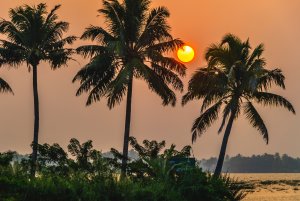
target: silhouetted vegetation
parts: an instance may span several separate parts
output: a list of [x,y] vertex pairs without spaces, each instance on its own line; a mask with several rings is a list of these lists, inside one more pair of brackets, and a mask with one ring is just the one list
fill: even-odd
[[[11,88],[7,82],[1,78],[0,79],[0,93],[13,93],[13,92]],[[1,57],[0,59],[0,67],[1,65]]]
[[[63,33],[67,31],[69,26],[69,22],[59,21],[56,12],[60,7],[60,5],[56,6],[48,13],[46,4],[41,3],[36,6],[32,6],[26,5],[17,7],[9,11],[10,21],[2,19],[0,21],[0,33],[6,36],[8,40],[0,40],[0,65],[7,65],[17,67],[22,64],[26,64],[30,72],[32,69],[33,83],[34,111],[34,116],[33,149],[31,174],[34,175],[36,166],[37,150],[39,131],[39,107],[38,84],[38,67],[41,62],[45,62],[49,63],[52,69],[56,69],[67,64],[71,57],[73,50],[65,47],[67,45],[71,45],[76,40],[76,36],[63,37]],[[4,81],[0,79],[0,90],[12,91],[7,84],[6,86]]]
[[[179,39],[174,39],[171,34],[171,28],[167,21],[170,14],[166,7],[150,8],[151,0],[102,0],[103,6],[98,11],[104,18],[106,28],[90,25],[81,36],[81,40],[90,40],[92,44],[78,47],[76,53],[90,60],[75,76],[73,82],[79,81],[80,85],[76,94],[88,93],[86,106],[105,98],[110,109],[119,104],[127,96],[123,148],[122,152],[112,148],[109,154],[104,154],[93,148],[92,141],[81,143],[76,139],[71,139],[66,151],[58,144],[38,144],[39,134],[39,120],[38,69],[41,62],[49,63],[52,70],[67,64],[75,50],[69,47],[77,38],[73,36],[64,37],[69,27],[69,22],[59,21],[56,12],[61,6],[57,5],[48,13],[46,4],[41,3],[36,6],[23,5],[9,10],[9,20],[0,19],[0,33],[6,38],[0,40],[0,67],[4,65],[16,67],[25,64],[32,73],[34,108],[34,127],[32,149],[32,154],[23,157],[14,152],[0,153],[0,200],[13,201],[45,201],[49,200],[76,201],[93,201],[98,200],[121,201],[238,201],[245,197],[244,189],[245,185],[220,174],[222,169],[228,141],[233,123],[243,111],[252,126],[256,128],[268,144],[269,135],[266,125],[253,104],[256,103],[265,106],[280,106],[295,114],[295,110],[290,102],[283,97],[269,92],[273,84],[285,90],[285,78],[280,69],[268,70],[263,56],[264,48],[262,44],[251,50],[249,40],[244,42],[232,34],[225,35],[220,44],[213,44],[206,50],[205,57],[208,66],[197,70],[189,82],[188,91],[181,100],[183,105],[194,99],[203,99],[200,116],[195,120],[192,129],[192,141],[203,134],[218,117],[222,109],[222,123],[218,132],[225,131],[219,157],[200,161],[209,171],[216,166],[214,176],[202,170],[191,155],[191,146],[185,146],[179,151],[174,144],[167,148],[165,141],[160,142],[145,140],[140,144],[130,133],[133,81],[137,79],[144,80],[151,91],[155,92],[162,100],[162,104],[175,106],[177,98],[174,91],[183,91],[184,87],[181,79],[186,73],[186,65],[166,55],[185,44]],[[286,155],[265,155],[261,156],[243,157],[239,155],[235,157],[225,159],[224,170],[230,172],[300,172],[300,159],[294,159]],[[0,78],[0,92],[13,92],[7,82]],[[138,157],[131,158],[128,154],[129,143]]]
[[[77,52],[86,58],[90,58],[90,62],[81,69],[75,76],[73,81],[80,81],[80,86],[76,95],[80,95],[84,92],[88,92],[87,106],[103,98],[107,98],[107,104],[110,109],[121,102],[126,94],[127,95],[125,125],[123,147],[123,153],[127,158],[128,152],[128,144],[130,133],[133,80],[136,79],[145,80],[150,90],[159,95],[162,100],[163,105],[175,105],[176,101],[176,96],[172,88],[176,90],[183,91],[183,84],[180,77],[185,75],[186,66],[175,59],[164,54],[175,50],[184,44],[180,39],[173,39],[167,20],[170,14],[167,8],[163,7],[154,8],[150,8],[151,0],[125,0],[120,2],[116,0],[103,0],[103,7],[98,10],[99,14],[105,18],[105,22],[106,28],[95,26],[89,26],[80,38],[84,40],[91,40],[97,42],[97,44],[89,45],[85,45],[77,48]],[[122,175],[125,175],[126,164],[126,160],[123,159],[122,167]]]
[[190,165],[184,162],[175,164],[170,163],[170,159],[179,157],[190,158],[190,147],[186,146],[181,150],[176,150],[174,144],[165,149],[165,142],[150,141],[145,140],[141,146],[134,138],[130,138],[130,142],[133,148],[138,154],[138,158],[128,160],[128,177],[121,180],[118,179],[121,171],[121,160],[123,156],[116,150],[112,148],[113,158],[106,158],[98,151],[93,148],[91,140],[81,144],[77,139],[71,139],[68,148],[68,152],[64,151],[58,144],[49,145],[49,144],[38,145],[37,170],[37,175],[34,179],[30,175],[30,156],[21,160],[12,160],[17,156],[15,152],[0,153],[0,200],[45,201],[61,200],[62,201],[74,201],[78,200],[93,201],[98,200],[121,201],[216,201],[231,201],[240,200],[246,195],[242,189],[243,185],[226,177],[214,178],[209,174],[204,172],[197,166]]
[[226,34],[219,44],[213,44],[205,51],[205,58],[207,62],[207,67],[198,69],[194,74],[189,82],[188,91],[183,97],[182,102],[183,105],[192,100],[203,99],[200,116],[196,118],[191,129],[193,142],[207,130],[218,118],[220,113],[222,113],[222,122],[218,132],[221,133],[225,127],[223,139],[218,159],[214,173],[217,177],[221,173],[228,141],[234,121],[243,113],[253,127],[257,129],[267,144],[269,139],[269,133],[264,121],[254,105],[257,104],[268,106],[282,107],[295,114],[295,110],[292,104],[282,96],[269,92],[272,86],[277,86],[285,90],[285,77],[280,69],[270,70],[266,68],[266,62],[263,57],[264,47],[262,43],[251,51],[249,40],[243,41],[236,36],[231,34]]
[[[280,155],[277,153],[274,155],[269,154],[259,155],[254,155],[250,157],[239,155],[232,157],[226,156],[224,163],[223,171],[231,173],[300,173],[300,158],[294,158],[287,155],[286,154]],[[204,170],[213,171],[217,162],[217,158],[211,158],[207,159],[201,160],[200,165]]]

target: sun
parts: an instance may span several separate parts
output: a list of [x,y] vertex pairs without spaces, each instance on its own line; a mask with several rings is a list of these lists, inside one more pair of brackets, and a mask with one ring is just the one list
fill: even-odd
[[177,54],[178,59],[181,61],[186,63],[192,61],[195,55],[193,48],[189,46],[185,45],[183,46],[182,47],[178,49]]

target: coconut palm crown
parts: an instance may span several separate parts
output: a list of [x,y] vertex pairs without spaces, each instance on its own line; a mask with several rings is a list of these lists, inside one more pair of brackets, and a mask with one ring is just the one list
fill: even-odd
[[35,173],[39,127],[39,102],[37,80],[37,67],[42,61],[49,63],[52,69],[56,69],[67,64],[67,61],[71,59],[72,49],[65,48],[65,45],[72,44],[76,38],[75,36],[63,37],[63,34],[69,29],[69,23],[63,21],[59,21],[56,12],[60,7],[60,5],[56,6],[48,13],[46,4],[40,4],[36,6],[30,6],[26,5],[11,9],[10,8],[9,15],[10,21],[2,19],[0,21],[0,34],[4,34],[7,39],[5,40],[0,40],[0,56],[3,64],[16,67],[24,63],[27,64],[28,70],[32,69],[33,81],[34,109],[34,132],[32,160],[33,164],[31,169],[33,176]]
[[76,95],[80,95],[84,92],[88,92],[87,105],[106,97],[108,108],[112,108],[121,102],[127,93],[126,114],[123,153],[124,157],[122,169],[124,174],[126,167],[126,160],[128,153],[128,143],[130,126],[132,87],[134,78],[144,80],[148,85],[149,89],[159,95],[163,101],[163,105],[175,105],[176,100],[176,96],[170,86],[179,91],[183,91],[183,84],[180,77],[185,75],[186,66],[172,58],[163,54],[173,51],[184,44],[181,40],[173,38],[170,33],[170,27],[166,21],[169,16],[169,12],[166,7],[161,7],[150,9],[151,0],[125,0],[121,2],[114,0],[103,0],[103,8],[97,11],[104,17],[106,23],[106,27],[92,26],[88,27],[82,35],[81,39],[94,41],[97,44],[81,46],[77,50],[82,56],[91,58],[90,62],[86,65],[78,72],[73,81],[80,81],[80,86]]
[[252,126],[256,128],[268,145],[269,139],[269,135],[267,127],[264,121],[255,107],[255,103],[264,106],[274,106],[283,107],[295,114],[295,110],[290,102],[283,97],[279,95],[269,92],[270,88],[274,85],[279,87],[285,90],[285,78],[280,69],[268,70],[266,67],[266,62],[262,55],[264,51],[264,47],[262,43],[252,50],[248,40],[244,42],[232,34],[227,34],[222,40],[220,44],[214,44],[209,47],[204,55],[207,62],[207,67],[198,69],[194,74],[189,82],[188,91],[183,97],[182,102],[183,105],[192,100],[197,99],[203,100],[200,116],[195,120],[191,130],[193,142],[207,130],[219,116],[222,112],[222,122],[218,132],[220,133],[226,125],[219,157],[215,172],[216,176],[220,175],[226,151],[227,144],[233,123],[243,112]]

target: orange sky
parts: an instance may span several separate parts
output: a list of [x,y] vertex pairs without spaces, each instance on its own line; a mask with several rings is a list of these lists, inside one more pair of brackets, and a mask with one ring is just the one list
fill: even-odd
[[[171,13],[170,23],[173,35],[182,39],[194,47],[196,54],[196,59],[188,65],[188,76],[184,79],[186,84],[191,74],[197,67],[204,66],[203,55],[205,49],[210,43],[218,42],[225,33],[233,33],[245,40],[248,36],[253,47],[262,41],[266,46],[265,56],[270,68],[280,67],[286,76],[287,91],[273,90],[287,97],[294,105],[297,112],[300,107],[299,81],[300,69],[300,0],[232,0],[228,1],[220,0],[192,0],[188,1],[176,0],[153,0],[153,5],[164,5],[168,7]],[[85,107],[86,96],[75,97],[75,92],[79,84],[72,84],[71,81],[76,72],[88,61],[76,56],[77,62],[70,62],[68,67],[53,71],[45,64],[41,64],[39,68],[39,87],[41,114],[40,137],[40,143],[50,143],[57,142],[65,147],[72,136],[82,140],[92,139],[96,148],[105,151],[112,147],[120,149],[122,145],[125,113],[125,101],[110,112],[104,100],[89,107]],[[193,121],[199,114],[201,102],[194,101],[183,108],[178,103],[175,108],[162,106],[160,98],[150,91],[142,81],[135,81],[133,95],[132,134],[140,140],[147,138],[160,140],[165,139],[168,144],[175,143],[180,147],[191,143],[190,129]],[[0,76],[9,82],[16,96],[0,94],[0,151],[11,149],[23,153],[29,153],[33,134],[33,105],[31,76],[24,65],[18,69],[0,69]],[[260,135],[243,118],[234,123],[233,129],[228,146],[228,154],[233,155],[239,153],[246,155],[280,152],[289,154],[293,156],[300,156],[300,116],[294,116],[282,109],[259,108],[261,113],[269,129],[270,137],[270,144],[266,146]],[[86,26],[91,25],[102,25],[103,19],[97,16],[96,10],[101,6],[101,0],[51,0],[46,2],[50,7],[59,3],[63,5],[59,12],[60,18],[70,22],[70,34],[80,35]],[[216,122],[193,146],[195,156],[200,158],[212,156],[216,156],[219,152],[222,136],[216,133],[220,122]],[[8,9],[23,4],[38,4],[41,0],[1,0],[0,17],[7,18]],[[79,40],[74,47],[83,44]],[[181,99],[180,93],[177,100]]]

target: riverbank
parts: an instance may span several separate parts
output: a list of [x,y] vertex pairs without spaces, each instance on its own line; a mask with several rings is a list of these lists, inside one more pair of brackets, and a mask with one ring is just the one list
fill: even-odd
[[300,173],[268,173],[254,174],[248,173],[250,174],[230,174],[230,177],[234,178],[246,183],[248,195],[244,200],[247,201],[300,201]]

